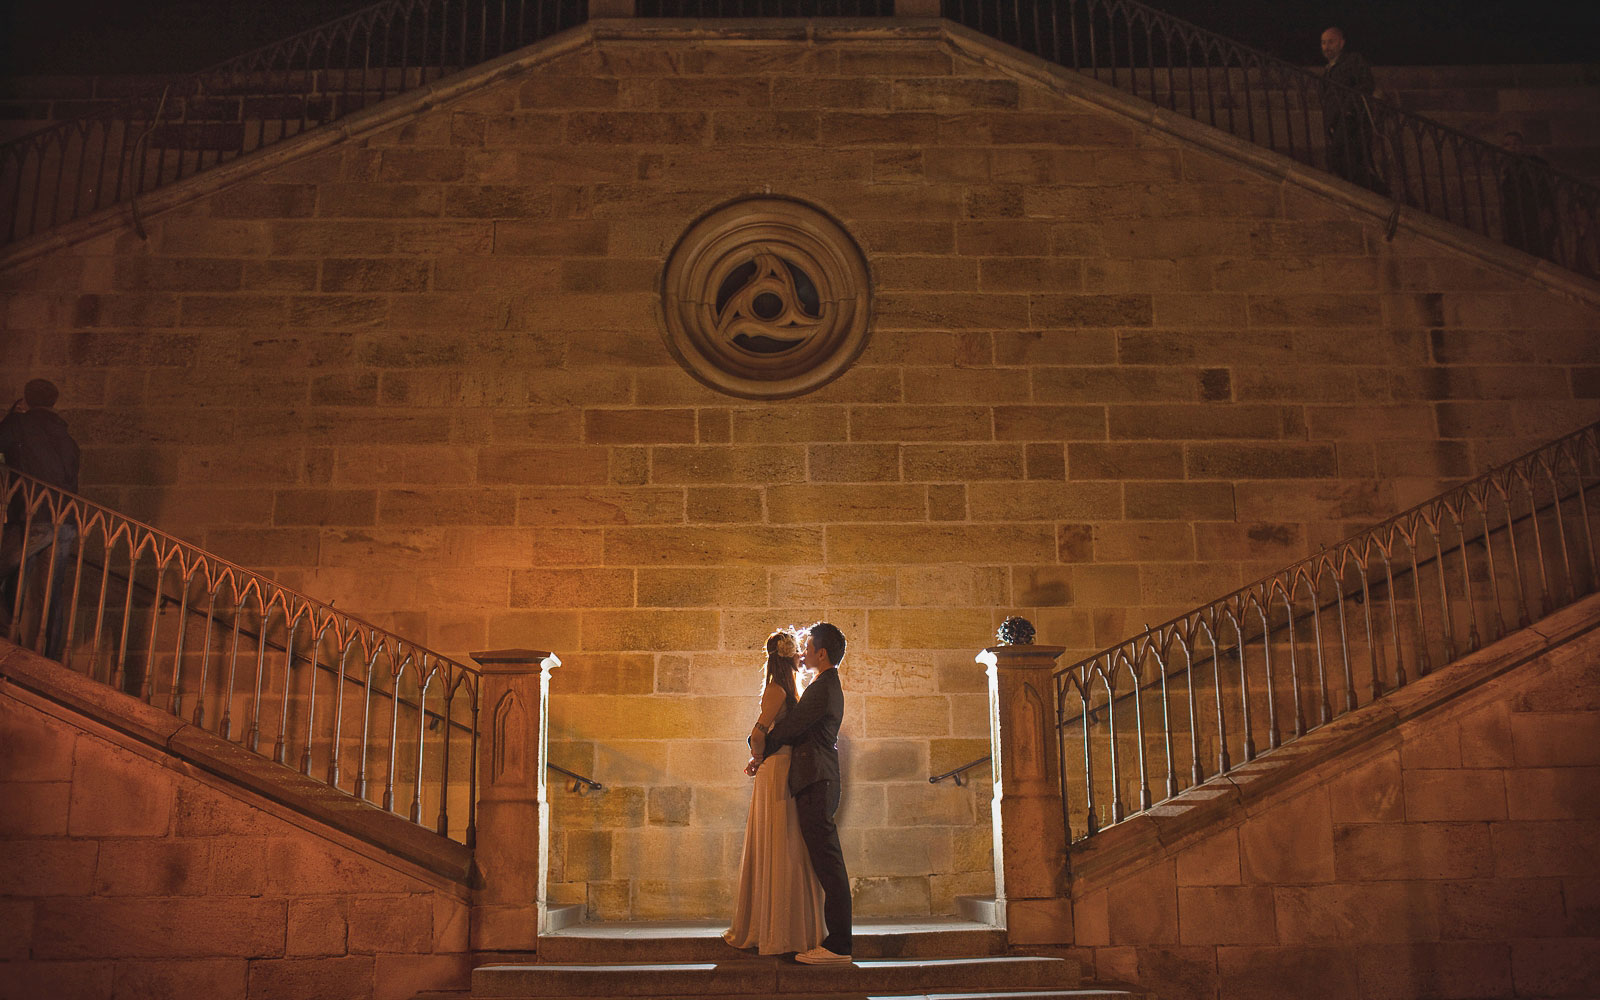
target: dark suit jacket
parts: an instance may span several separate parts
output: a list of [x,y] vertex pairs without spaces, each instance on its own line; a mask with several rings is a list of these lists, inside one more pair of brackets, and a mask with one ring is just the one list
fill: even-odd
[[784,745],[793,747],[788,781],[791,793],[797,793],[813,783],[823,780],[840,781],[840,768],[836,741],[843,714],[843,693],[837,669],[831,669],[816,678],[793,707],[779,719],[767,736],[763,756],[769,756]]

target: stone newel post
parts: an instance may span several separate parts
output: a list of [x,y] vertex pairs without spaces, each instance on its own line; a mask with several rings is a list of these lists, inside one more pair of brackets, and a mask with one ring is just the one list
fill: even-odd
[[997,915],[1013,944],[1070,943],[1073,939],[1071,900],[1067,882],[1067,855],[1058,757],[1055,747],[1056,710],[1052,670],[1064,646],[1011,645],[986,648],[975,659],[986,666],[989,681],[993,791],[992,805]]
[[547,701],[551,672],[561,661],[548,651],[509,649],[471,653],[482,670],[475,860],[480,879],[473,898],[471,937],[474,951],[534,952],[545,928],[548,878]]

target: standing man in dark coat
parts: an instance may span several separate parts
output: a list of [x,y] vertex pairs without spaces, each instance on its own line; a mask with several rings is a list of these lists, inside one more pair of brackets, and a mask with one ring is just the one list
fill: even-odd
[[1359,53],[1347,51],[1344,33],[1339,27],[1329,27],[1321,35],[1321,50],[1326,61],[1324,79],[1349,90],[1332,87],[1323,88],[1322,99],[1328,166],[1330,171],[1345,179],[1381,194],[1387,194],[1386,185],[1375,173],[1373,163],[1374,139],[1371,116],[1366,100],[1377,92],[1371,67]]
[[[0,451],[8,467],[71,493],[78,492],[80,449],[68,432],[66,423],[53,409],[60,392],[49,380],[34,379],[26,384],[23,395],[0,422]],[[70,592],[66,584],[67,569],[78,527],[70,519],[50,520],[48,505],[38,506],[24,540],[26,509],[22,490],[17,491],[10,502],[0,549],[0,614],[9,615],[15,602],[16,575],[22,563],[54,545],[54,573],[46,635],[45,656],[59,660],[66,647],[64,602]]]
[[850,964],[853,947],[850,884],[834,818],[840,799],[841,774],[836,739],[842,720],[844,699],[837,669],[844,656],[846,642],[838,627],[822,621],[808,628],[802,647],[804,665],[816,673],[796,705],[773,726],[765,742],[764,757],[787,745],[793,747],[788,781],[791,794],[795,797],[800,829],[814,870],[824,893],[824,918],[827,934],[819,946],[798,954],[795,960],[809,965]]

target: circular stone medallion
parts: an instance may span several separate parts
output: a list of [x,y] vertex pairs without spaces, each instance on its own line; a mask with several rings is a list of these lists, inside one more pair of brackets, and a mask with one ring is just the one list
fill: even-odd
[[672,354],[693,376],[716,390],[739,397],[777,399],[811,392],[842,374],[867,345],[871,278],[862,253],[843,227],[819,210],[794,200],[765,197],[740,200],[715,210],[691,226],[670,253],[662,277],[662,320],[664,340]]

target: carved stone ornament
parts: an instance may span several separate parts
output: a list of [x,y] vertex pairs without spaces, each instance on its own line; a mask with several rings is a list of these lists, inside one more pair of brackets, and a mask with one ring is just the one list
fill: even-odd
[[671,252],[662,275],[662,327],[667,348],[687,371],[713,389],[742,398],[780,399],[811,392],[842,374],[860,354],[867,343],[871,294],[869,272],[863,255],[849,234],[828,215],[799,201],[761,196],[742,200],[718,208],[691,226]]

